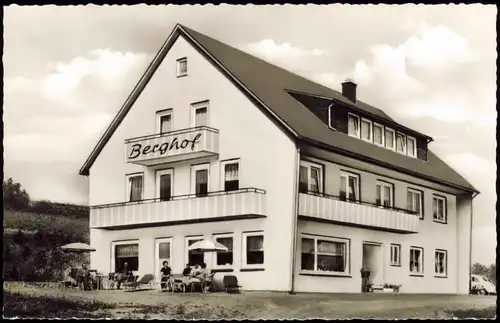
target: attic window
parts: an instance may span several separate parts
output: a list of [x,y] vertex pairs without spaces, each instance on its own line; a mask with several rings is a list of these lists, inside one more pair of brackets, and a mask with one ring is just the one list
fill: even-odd
[[351,136],[358,138],[360,138],[360,124],[359,126],[360,119],[358,116],[349,113],[348,116],[348,135]]
[[187,58],[181,58],[177,60],[177,77],[186,76],[187,74]]

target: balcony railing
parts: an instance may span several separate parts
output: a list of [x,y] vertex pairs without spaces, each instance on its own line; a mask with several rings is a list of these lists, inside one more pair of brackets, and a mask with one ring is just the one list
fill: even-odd
[[339,196],[330,195],[322,193],[307,192],[299,194],[299,215],[305,217],[328,221],[340,224],[371,228],[387,231],[405,233],[418,233],[419,217],[415,211],[391,207],[385,207],[372,203],[361,201],[342,200]]
[[164,223],[181,222],[197,222],[230,219],[234,217],[265,217],[265,197],[266,191],[254,188],[244,188],[233,191],[224,191],[210,192],[202,196],[194,194],[181,195],[168,198],[156,198],[137,201],[98,205],[90,207],[90,228],[108,228],[120,226],[129,226]]
[[160,164],[168,162],[174,162],[189,159],[200,158],[217,155],[219,150],[218,143],[218,139],[219,133],[217,129],[203,126],[173,131],[164,133],[132,138],[125,140],[126,152],[126,162],[148,166]]

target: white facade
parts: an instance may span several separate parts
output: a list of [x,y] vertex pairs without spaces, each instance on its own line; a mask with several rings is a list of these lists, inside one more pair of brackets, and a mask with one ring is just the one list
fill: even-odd
[[[423,192],[424,219],[420,220],[416,216],[354,203],[331,201],[325,197],[314,197],[315,206],[305,205],[312,195],[298,193],[298,155],[295,142],[284,132],[181,35],[170,49],[157,70],[90,169],[90,206],[128,202],[130,195],[128,181],[131,174],[142,174],[142,199],[150,201],[95,207],[91,209],[91,245],[98,250],[91,254],[91,266],[102,272],[115,271],[115,246],[121,244],[138,244],[138,274],[159,274],[160,264],[157,247],[159,241],[170,243],[169,263],[175,273],[180,273],[187,262],[188,239],[233,238],[233,265],[217,266],[213,255],[207,253],[203,258],[209,268],[221,270],[216,279],[229,272],[237,277],[244,290],[263,290],[317,292],[361,292],[360,268],[363,264],[363,244],[369,244],[374,251],[366,262],[371,266],[377,283],[402,284],[401,293],[468,293],[470,216],[471,196],[457,198],[457,191],[413,177],[336,155],[311,151],[300,159],[322,166],[322,193],[338,196],[341,172],[351,172],[359,176],[362,201],[374,201],[377,181],[384,180],[394,185],[394,207],[407,208],[407,187]],[[171,131],[181,131],[195,126],[195,110],[200,107],[207,107],[206,126],[215,131],[204,131],[212,137],[200,139],[204,148],[192,149],[192,155],[178,151],[158,164],[150,159],[138,163],[129,159],[132,149],[129,139],[160,133],[159,116],[167,112],[171,114]],[[336,274],[301,269],[302,238],[346,242],[345,272]],[[223,166],[227,160],[239,161],[239,189],[250,189],[241,193],[224,193],[194,198],[194,169],[208,168],[208,192],[224,192]],[[263,235],[264,260],[262,264],[246,264],[247,236]],[[172,175],[171,201],[149,200],[159,197],[159,171]],[[433,222],[433,194],[446,197],[446,224]],[[411,246],[423,248],[422,273],[414,276],[408,269]],[[435,275],[435,249],[446,250],[446,275]],[[391,265],[391,244],[400,246],[399,266]],[[178,59],[187,60],[187,74],[178,77],[179,69]],[[161,145],[163,139],[154,137],[148,143]],[[342,221],[331,223],[316,222],[319,218]],[[191,130],[183,138],[192,139],[198,132]],[[296,249],[291,247],[296,232]]]

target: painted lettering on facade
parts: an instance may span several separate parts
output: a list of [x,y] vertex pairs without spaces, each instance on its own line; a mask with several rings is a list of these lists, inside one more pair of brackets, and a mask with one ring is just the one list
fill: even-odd
[[195,145],[199,143],[202,134],[198,133],[192,140],[185,139],[181,141],[176,137],[170,142],[165,142],[161,144],[148,145],[142,146],[144,145],[138,143],[131,145],[132,149],[127,159],[134,159],[140,156],[147,156],[159,152],[160,157],[172,150],[185,150],[183,149],[194,151]]

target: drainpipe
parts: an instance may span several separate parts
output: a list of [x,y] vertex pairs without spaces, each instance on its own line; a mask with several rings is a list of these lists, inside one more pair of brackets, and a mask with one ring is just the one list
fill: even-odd
[[469,292],[470,294],[471,286],[471,279],[472,255],[472,245],[473,219],[473,199],[480,193],[473,193],[472,195],[470,207],[470,232],[469,251]]
[[291,277],[289,294],[295,294],[294,287],[295,276],[296,260],[296,249],[298,230],[298,221],[299,199],[299,194],[298,190],[299,182],[300,160],[300,148],[296,143],[297,149],[297,154],[295,160],[295,170],[294,193],[295,199],[294,210],[292,214],[293,218],[292,235],[292,246],[291,251],[292,249],[291,262]]

